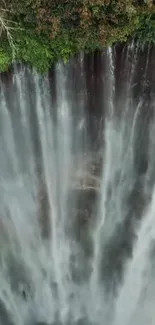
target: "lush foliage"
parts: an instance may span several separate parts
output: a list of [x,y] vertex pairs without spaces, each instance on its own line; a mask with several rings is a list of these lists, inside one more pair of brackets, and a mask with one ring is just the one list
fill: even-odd
[[66,61],[73,54],[82,50],[88,52],[96,50],[115,43],[125,41],[130,37],[137,37],[143,42],[155,42],[155,3],[151,0],[116,0],[3,0],[2,5],[4,6],[0,10],[0,70],[6,70],[12,60],[23,60],[31,64],[41,71],[46,71],[52,63],[61,58]]

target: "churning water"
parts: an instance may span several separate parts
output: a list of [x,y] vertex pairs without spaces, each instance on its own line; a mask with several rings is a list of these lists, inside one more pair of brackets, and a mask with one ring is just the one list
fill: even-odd
[[27,67],[19,65],[13,67],[13,72],[1,75],[0,88],[0,325],[34,325],[39,324],[64,325],[154,325],[155,283],[155,126],[154,51],[153,47],[141,50],[133,41],[129,46],[110,48],[104,52],[85,57],[81,54],[66,65],[60,63],[46,76],[41,76]]

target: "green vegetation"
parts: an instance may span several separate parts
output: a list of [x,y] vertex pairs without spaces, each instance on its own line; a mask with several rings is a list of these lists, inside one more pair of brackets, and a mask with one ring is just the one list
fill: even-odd
[[12,61],[24,60],[42,72],[47,71],[50,65],[59,59],[67,61],[70,56],[82,50],[86,52],[90,52],[118,42],[125,42],[128,38],[133,37],[140,39],[141,43],[151,42],[155,42],[155,5],[152,0],[138,0],[58,0],[3,0],[0,10],[0,71],[7,70]]

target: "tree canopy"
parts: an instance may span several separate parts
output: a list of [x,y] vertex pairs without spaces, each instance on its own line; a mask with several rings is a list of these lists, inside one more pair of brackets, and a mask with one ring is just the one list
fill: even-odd
[[15,61],[23,60],[29,63],[42,72],[47,71],[51,64],[60,59],[67,61],[70,56],[80,51],[91,52],[119,42],[125,42],[128,38],[133,37],[139,39],[142,45],[147,42],[155,42],[155,1],[151,0],[56,0],[2,0],[0,11],[0,71],[5,71],[14,59]]

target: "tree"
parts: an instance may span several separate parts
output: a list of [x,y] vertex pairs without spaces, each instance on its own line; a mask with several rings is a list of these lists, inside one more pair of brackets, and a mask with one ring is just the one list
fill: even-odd
[[15,55],[16,48],[15,43],[15,42],[12,34],[13,30],[17,29],[17,25],[16,22],[12,21],[13,20],[8,19],[8,13],[9,11],[5,8],[1,8],[0,11],[0,38],[6,38],[9,44],[12,51],[12,55],[14,59]]

